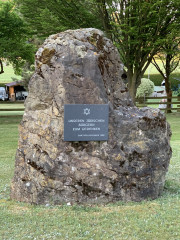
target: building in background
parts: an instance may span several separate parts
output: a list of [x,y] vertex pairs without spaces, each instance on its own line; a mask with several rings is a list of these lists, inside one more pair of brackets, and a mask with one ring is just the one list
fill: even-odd
[[13,82],[5,84],[7,93],[8,93],[9,100],[12,101],[21,100],[25,100],[28,94],[28,93],[25,88],[21,85],[21,82]]

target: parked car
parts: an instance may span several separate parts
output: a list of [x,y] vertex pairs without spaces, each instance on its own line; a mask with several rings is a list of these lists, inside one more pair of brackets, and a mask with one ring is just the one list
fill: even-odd
[[0,100],[4,100],[2,101],[7,100],[8,100],[8,94],[6,92],[5,87],[0,87]]
[[19,91],[17,92],[16,93],[16,100],[25,100],[28,95],[28,92],[24,91]]
[[149,96],[152,97],[159,97],[164,96],[165,88],[165,86],[154,86],[154,92]]

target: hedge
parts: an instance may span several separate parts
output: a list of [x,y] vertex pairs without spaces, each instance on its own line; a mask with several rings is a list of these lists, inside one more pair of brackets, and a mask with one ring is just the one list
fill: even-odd
[[[178,87],[178,84],[180,84],[180,77],[180,73],[172,73],[170,77],[172,89],[174,87]],[[150,77],[151,82],[152,80],[154,84],[156,86],[161,86],[161,82],[163,81],[163,77],[159,74],[150,74],[149,79]],[[146,74],[142,77],[144,78],[148,78],[148,74]],[[177,79],[178,77],[179,81],[175,79],[176,77]]]

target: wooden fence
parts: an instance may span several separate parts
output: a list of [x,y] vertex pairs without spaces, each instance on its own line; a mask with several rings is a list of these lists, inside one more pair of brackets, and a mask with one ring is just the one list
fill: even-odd
[[[148,97],[141,99],[136,99],[136,106],[140,107],[156,105],[152,107],[154,107],[158,108],[163,111],[167,112],[174,111],[180,112],[180,97],[175,96],[171,97],[163,96],[161,97]],[[0,117],[9,116],[13,116],[17,115],[17,112],[22,112],[23,115],[24,107],[25,106],[19,107],[17,107],[14,105],[18,103],[18,105],[24,104],[24,102],[19,102],[15,101],[17,102],[0,102],[1,107],[0,108]],[[1,114],[1,112],[11,112],[11,115]],[[170,107],[166,108],[169,103]],[[4,108],[3,105],[6,104],[6,105]],[[171,99],[171,101],[167,101],[170,99]],[[8,107],[6,106],[9,105]]]
[[[175,111],[180,112],[180,97],[176,96],[171,97],[163,96],[161,97],[148,97],[141,99],[136,99],[137,104],[136,105],[140,107],[141,106],[148,106],[157,105],[157,108],[164,111],[168,113],[170,111]],[[170,102],[169,100],[170,98]],[[168,106],[169,105],[171,106]]]
[[[24,100],[23,102],[21,101],[12,102],[8,101],[1,101],[0,104],[0,117],[9,117],[22,115],[24,111]],[[19,114],[16,112],[20,112]]]

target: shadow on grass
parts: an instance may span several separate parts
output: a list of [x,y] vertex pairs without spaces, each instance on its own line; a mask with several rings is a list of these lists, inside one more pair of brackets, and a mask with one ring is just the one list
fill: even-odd
[[20,123],[20,122],[22,119],[22,115],[17,115],[3,116],[0,115],[0,125],[15,124]]
[[172,180],[167,180],[165,183],[164,190],[164,194],[174,194],[172,195],[176,194],[180,194],[180,185],[179,183]]
[[100,212],[101,211],[99,207],[97,206],[92,206],[94,207],[90,206],[86,206],[78,205],[74,205],[73,207],[72,205],[72,210],[77,212],[81,211],[79,212]]

